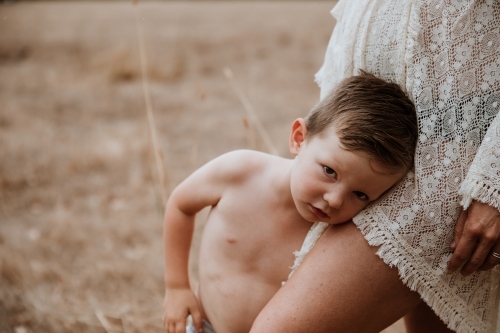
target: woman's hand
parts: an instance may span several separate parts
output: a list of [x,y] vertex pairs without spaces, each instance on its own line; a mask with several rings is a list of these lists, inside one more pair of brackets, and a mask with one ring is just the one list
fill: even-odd
[[453,254],[448,265],[448,270],[450,273],[459,269],[462,265],[461,274],[467,276],[478,270],[489,270],[500,263],[500,259],[493,256],[494,252],[500,254],[500,212],[495,208],[484,203],[473,201],[467,210],[462,211],[455,226],[454,237],[451,247]]

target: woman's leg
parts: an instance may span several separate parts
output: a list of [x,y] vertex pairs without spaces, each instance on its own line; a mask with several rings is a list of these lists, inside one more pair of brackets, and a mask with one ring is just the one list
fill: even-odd
[[254,323],[251,333],[287,332],[293,333],[306,332],[324,333],[337,332],[362,333],[379,332],[393,323],[416,307],[420,301],[419,295],[405,286],[399,279],[397,270],[388,266],[375,254],[376,248],[370,246],[354,224],[351,222],[329,227],[294,274],[265,307]]
[[404,318],[406,329],[406,333],[419,333],[423,332],[442,333],[451,333],[455,332],[449,329],[448,329],[444,323],[431,309],[425,302],[421,301],[419,305],[405,316]]

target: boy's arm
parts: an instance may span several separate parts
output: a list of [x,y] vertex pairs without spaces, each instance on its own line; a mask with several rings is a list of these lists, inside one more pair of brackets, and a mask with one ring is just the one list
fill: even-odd
[[194,223],[195,213],[191,214],[182,211],[179,207],[176,196],[174,192],[168,201],[164,221],[164,254],[165,270],[164,274],[165,286],[164,312],[163,319],[164,325],[168,333],[184,333],[186,325],[186,317],[191,314],[196,328],[200,330],[202,325],[202,321],[196,297],[190,288],[188,272],[188,268],[189,250],[194,227]]
[[233,152],[221,156],[211,161],[196,171],[178,186],[172,193],[167,203],[164,219],[164,245],[165,279],[166,291],[164,303],[164,312],[163,319],[165,327],[169,333],[184,333],[187,314],[191,314],[196,328],[202,331],[202,321],[197,300],[190,287],[188,272],[189,251],[194,227],[195,214],[205,207],[216,205],[227,187],[240,181],[245,169],[240,167],[245,152]]

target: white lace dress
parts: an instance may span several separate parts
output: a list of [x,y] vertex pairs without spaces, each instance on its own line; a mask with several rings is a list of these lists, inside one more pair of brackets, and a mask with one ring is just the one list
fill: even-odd
[[[402,183],[387,196],[355,217],[354,221],[371,245],[380,246],[378,254],[387,264],[397,267],[403,282],[418,293],[452,329],[458,332],[500,332],[498,320],[500,271],[496,269],[463,277],[459,274],[445,274],[447,265],[451,256],[450,247],[461,204],[467,208],[473,198],[500,209],[500,118],[497,114],[500,108],[500,1],[434,0],[430,1],[388,0],[340,0],[331,13],[337,20],[326,54],[324,64],[316,76],[323,97],[341,79],[356,74],[359,67],[383,78],[400,84],[408,93],[416,105],[420,132],[416,156],[415,172],[409,173]],[[297,259],[297,263],[321,232],[321,228],[312,231]]]

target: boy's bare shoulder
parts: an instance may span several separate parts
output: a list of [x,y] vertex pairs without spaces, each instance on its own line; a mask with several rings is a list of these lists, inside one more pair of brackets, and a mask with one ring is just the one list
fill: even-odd
[[220,156],[214,160],[218,169],[224,176],[232,179],[232,181],[244,181],[257,175],[261,175],[271,168],[272,168],[277,159],[282,159],[276,156],[257,151],[241,149],[229,152]]

